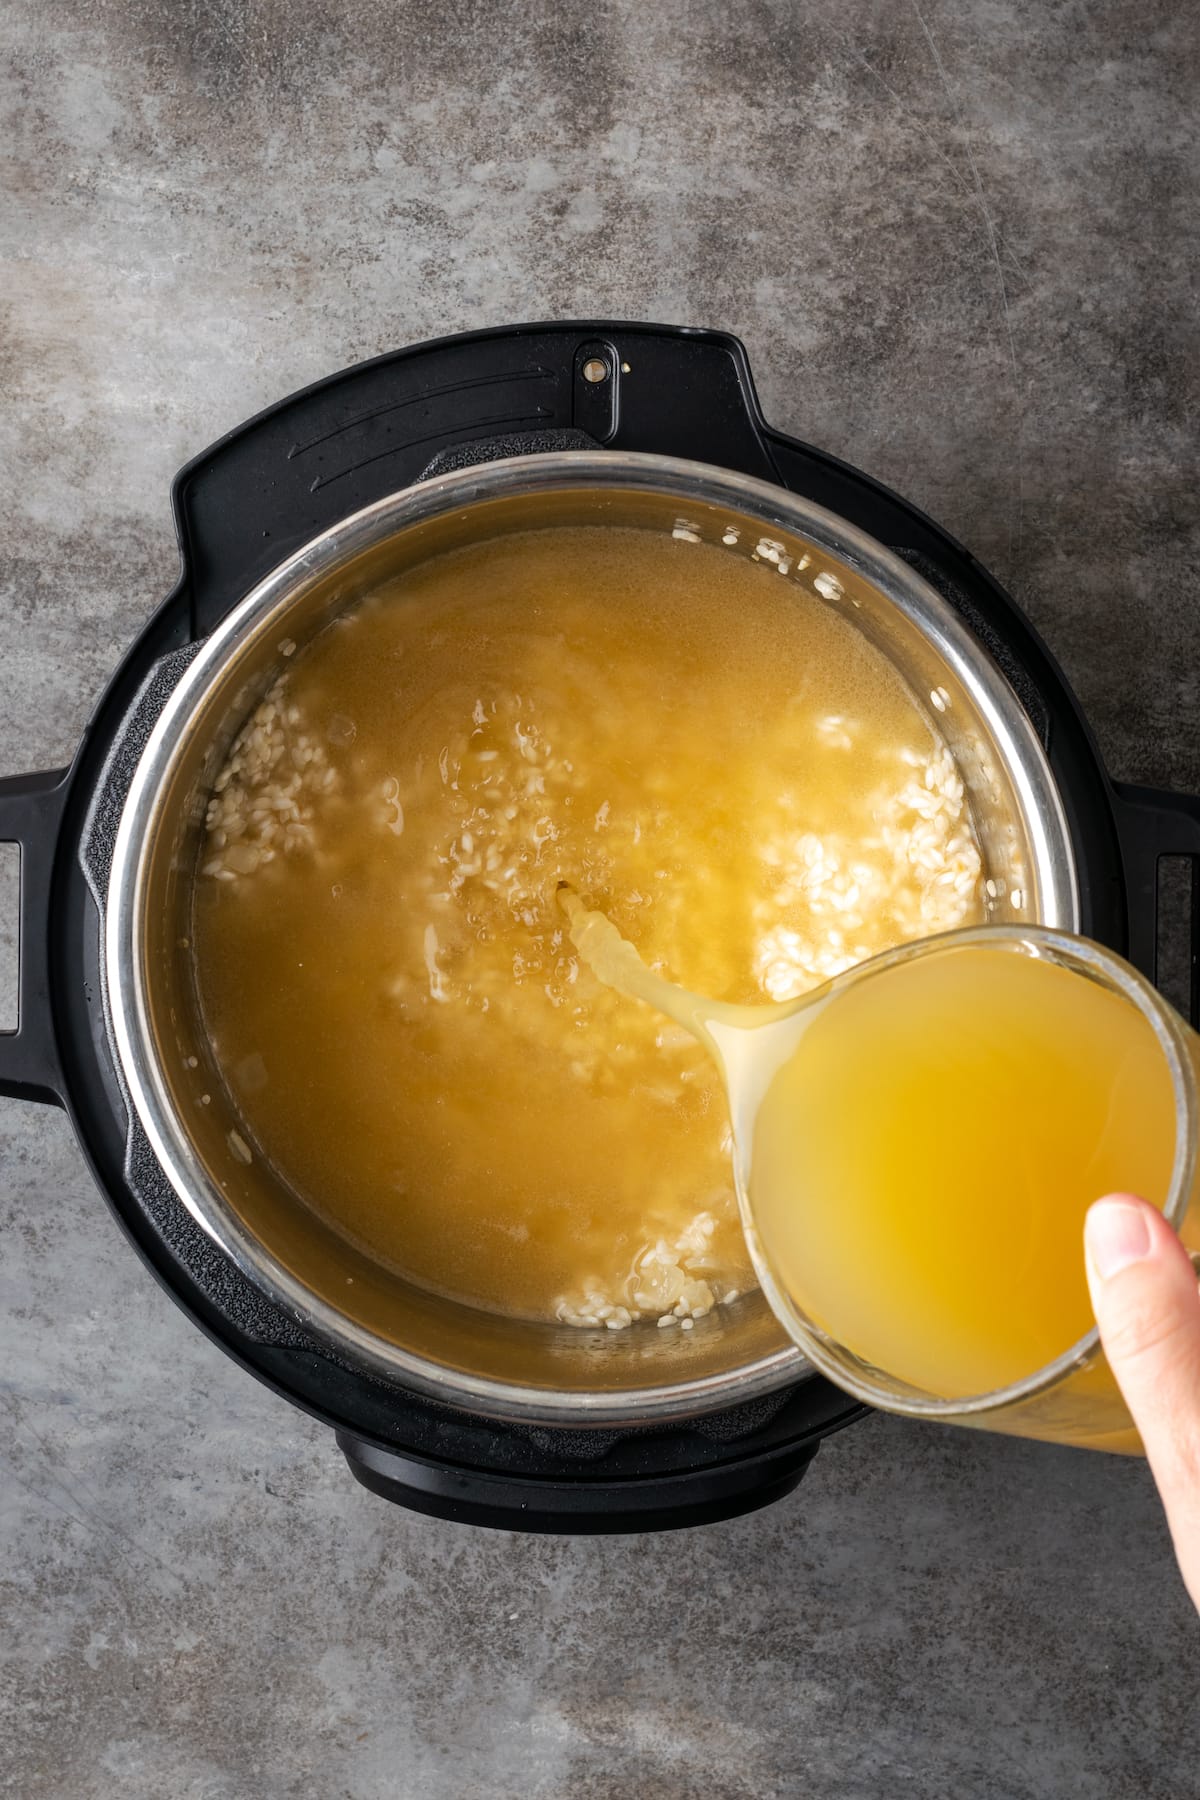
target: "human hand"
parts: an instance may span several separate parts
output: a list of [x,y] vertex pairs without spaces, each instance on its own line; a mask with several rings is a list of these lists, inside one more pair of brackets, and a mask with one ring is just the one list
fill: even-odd
[[1106,1356],[1140,1433],[1165,1510],[1181,1572],[1193,1602],[1200,1610],[1200,1288],[1190,1257],[1159,1211],[1135,1196],[1114,1193],[1092,1205],[1085,1224],[1086,1261],[1091,1298]]

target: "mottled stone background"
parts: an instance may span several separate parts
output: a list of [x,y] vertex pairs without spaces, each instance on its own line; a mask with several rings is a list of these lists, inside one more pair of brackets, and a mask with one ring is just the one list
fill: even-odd
[[[258,407],[345,363],[430,334],[536,316],[644,317],[732,328],[748,341],[769,418],[897,485],[967,540],[1031,611],[1085,700],[1114,773],[1200,789],[1197,627],[1197,35],[1194,9],[1157,0],[825,0],[440,0],[0,0],[0,770],[66,760],[101,684],[177,568],[166,496],[174,467]],[[678,1537],[586,1542],[507,1538],[405,1516],[352,1487],[327,1436],[235,1369],[175,1312],[118,1237],[58,1114],[0,1104],[1,1792],[33,1800],[602,1800],[637,1789],[671,1800],[1186,1800],[1200,1788],[1199,1643],[1143,1467],[877,1419],[828,1444],[799,1495],[760,1516]]]

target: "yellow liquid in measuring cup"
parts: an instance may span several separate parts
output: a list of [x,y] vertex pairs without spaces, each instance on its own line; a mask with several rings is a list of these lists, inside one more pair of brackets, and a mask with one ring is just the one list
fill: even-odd
[[579,952],[600,977],[668,1012],[706,1040],[722,1066],[730,1101],[742,1198],[764,1262],[782,1296],[846,1348],[887,1374],[944,1399],[966,1398],[1017,1382],[1069,1350],[1092,1326],[1081,1230],[1089,1203],[1108,1191],[1129,1190],[1164,1205],[1175,1151],[1175,1104],[1169,1072],[1152,1029],[1132,1003],[1085,977],[1029,953],[952,943],[782,1007],[733,1008],[707,1001],[659,981],[601,917],[565,896]]
[[1174,1153],[1175,1109],[1169,1073],[1151,1027],[1129,1001],[1043,958],[965,946],[935,952],[875,974],[812,1015],[793,1050],[757,1098],[749,1152],[749,1195],[755,1226],[778,1284],[794,1302],[859,1357],[944,1399],[987,1392],[1026,1377],[1070,1348],[1093,1325],[1082,1254],[1082,1221],[1091,1202],[1110,1190],[1131,1190],[1164,1205]]

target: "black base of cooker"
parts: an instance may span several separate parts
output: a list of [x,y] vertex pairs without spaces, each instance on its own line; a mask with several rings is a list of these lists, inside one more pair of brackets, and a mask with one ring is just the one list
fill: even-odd
[[797,1485],[823,1439],[864,1410],[815,1376],[757,1404],[674,1425],[618,1432],[519,1427],[451,1411],[344,1365],[254,1289],[180,1205],[128,1118],[102,1003],[100,865],[139,712],[157,703],[143,688],[162,658],[187,654],[268,571],[327,527],[425,474],[503,454],[588,444],[693,457],[775,482],[843,516],[906,558],[953,604],[1005,672],[1044,744],[1066,809],[1076,856],[1083,930],[1155,972],[1157,863],[1164,854],[1200,856],[1200,802],[1111,786],[1072,693],[1039,637],[982,566],[928,518],[861,472],[771,429],[760,416],[744,347],[725,334],[588,321],[463,335],[383,356],[302,391],[240,428],[181,471],[172,492],[183,565],[180,581],[117,670],[68,771],[0,781],[0,839],[22,846],[20,1025],[0,1038],[0,1095],[63,1103],[117,1219],[172,1298],[233,1358],[288,1399],[333,1426],[359,1482],[421,1513],[508,1528],[572,1532],[643,1531],[704,1522],[760,1507]]
[[574,1484],[537,1483],[531,1489],[481,1473],[466,1478],[449,1469],[420,1470],[425,1486],[416,1486],[413,1460],[368,1446],[338,1432],[338,1442],[347,1457],[352,1474],[370,1492],[413,1511],[459,1523],[556,1535],[614,1535],[666,1530],[720,1522],[760,1508],[795,1490],[816,1453],[817,1446],[795,1452],[784,1475],[773,1475],[769,1465],[748,1457],[707,1483],[691,1472],[651,1483],[605,1483],[605,1510],[596,1511],[596,1490]]
[[[794,1490],[806,1472],[823,1438],[863,1414],[827,1383],[813,1379],[773,1397],[679,1425],[626,1432],[493,1427],[486,1447],[468,1441],[478,1435],[476,1424],[461,1430],[461,1448],[476,1454],[473,1467],[451,1459],[446,1444],[437,1460],[417,1459],[409,1449],[402,1455],[343,1430],[337,1439],[357,1480],[372,1492],[417,1511],[461,1522],[516,1530],[570,1534],[611,1534],[662,1530],[715,1522],[754,1510]],[[479,1449],[486,1449],[487,1466],[480,1466]]]

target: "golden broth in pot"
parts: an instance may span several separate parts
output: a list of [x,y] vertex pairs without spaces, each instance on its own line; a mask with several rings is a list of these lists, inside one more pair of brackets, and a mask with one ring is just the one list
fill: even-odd
[[296,1197],[371,1258],[436,1292],[501,1314],[575,1324],[684,1330],[752,1282],[734,1200],[725,1095],[698,1045],[644,1008],[604,988],[576,957],[554,896],[562,880],[603,911],[669,979],[723,1000],[786,999],[894,943],[983,919],[979,853],[962,782],[934,724],[880,653],[837,611],[781,575],[769,543],[755,559],[666,532],[567,523],[450,550],[382,585],[297,652],[235,742],[210,802],[192,930],[197,984],[215,1055],[240,1117],[240,1148],[269,1165]]

